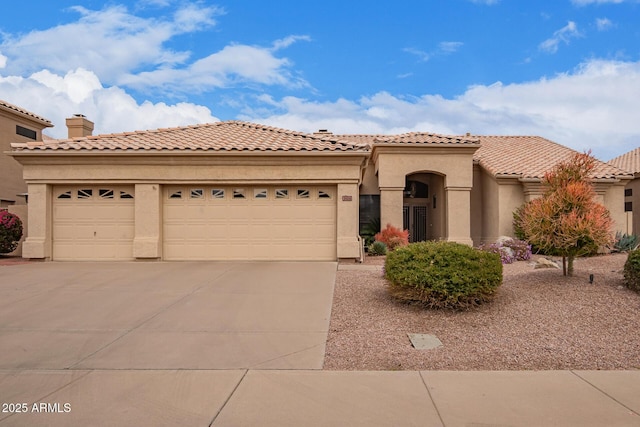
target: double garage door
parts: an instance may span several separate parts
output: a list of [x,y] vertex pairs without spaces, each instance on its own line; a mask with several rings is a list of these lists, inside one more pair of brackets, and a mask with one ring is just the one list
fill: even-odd
[[[301,186],[164,186],[162,195],[163,201],[163,259],[170,260],[336,260],[336,187]],[[53,260],[132,260],[135,229],[135,196],[133,186],[80,186],[55,188],[53,204]]]

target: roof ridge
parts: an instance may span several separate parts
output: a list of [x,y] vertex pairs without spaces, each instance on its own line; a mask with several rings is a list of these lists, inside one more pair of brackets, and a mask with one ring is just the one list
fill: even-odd
[[0,100],[0,107],[5,107],[5,108],[19,113],[27,116],[33,119],[35,119],[47,125],[46,127],[54,127],[51,121],[30,111],[16,105],[10,103],[1,99]]

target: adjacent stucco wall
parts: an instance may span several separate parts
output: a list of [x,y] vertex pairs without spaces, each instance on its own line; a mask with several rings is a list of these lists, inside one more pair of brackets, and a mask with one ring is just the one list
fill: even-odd
[[500,236],[507,236],[514,237],[513,226],[513,212],[522,205],[525,201],[522,184],[516,179],[508,178],[510,179],[498,179],[500,192],[499,197],[499,210],[498,235],[496,238]]
[[376,174],[375,166],[373,163],[369,163],[365,168],[363,174],[363,178],[362,183],[360,187],[360,195],[379,195],[380,191],[378,182],[378,178]]
[[604,185],[602,184],[596,184],[596,190],[602,198],[602,202],[609,211],[614,223],[613,232],[626,232],[627,228],[627,215],[624,211],[624,205],[625,199],[624,194],[625,184],[629,181],[622,181],[617,183]]
[[626,232],[638,235],[640,234],[640,177],[637,177],[626,184],[625,189],[629,189],[632,191],[632,195],[624,198],[624,202],[632,202],[632,212],[626,212],[625,218]]
[[22,176],[22,166],[10,156],[4,153],[11,151],[11,143],[34,141],[21,135],[16,134],[16,125],[35,131],[37,140],[42,140],[42,132],[43,126],[30,121],[18,114],[13,114],[7,111],[0,109],[0,207],[5,207],[12,204],[25,204],[25,199],[15,195],[27,192],[27,186]]
[[482,169],[477,174],[479,185],[477,191],[474,187],[473,197],[480,199],[476,202],[482,206],[481,212],[481,220],[475,223],[481,222],[482,226],[480,232],[474,236],[474,244],[485,243],[491,243],[501,236],[509,236],[513,237],[513,212],[525,202],[525,197],[523,185],[517,178],[496,178],[486,171]]
[[499,196],[500,194],[498,182],[488,173],[483,169],[481,173],[482,203],[482,227],[480,237],[477,243],[490,242],[494,241],[499,235]]

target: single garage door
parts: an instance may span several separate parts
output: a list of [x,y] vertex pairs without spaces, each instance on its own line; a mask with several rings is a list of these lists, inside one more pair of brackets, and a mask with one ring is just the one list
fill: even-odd
[[53,260],[133,260],[133,242],[135,227],[134,220],[134,188],[125,186],[121,187],[107,186],[80,186],[76,187],[58,187],[54,188],[53,213]]
[[164,190],[163,217],[164,259],[171,260],[336,260],[336,187],[300,186],[166,186]]

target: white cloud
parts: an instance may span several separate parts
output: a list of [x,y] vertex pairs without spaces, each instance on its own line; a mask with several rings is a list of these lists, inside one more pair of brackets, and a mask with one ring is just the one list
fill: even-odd
[[[57,76],[79,68],[91,70],[103,82],[109,85],[129,86],[145,92],[156,90],[166,94],[204,91],[239,84],[282,85],[295,87],[308,86],[305,81],[293,75],[289,69],[291,65],[289,59],[276,56],[276,52],[296,42],[311,40],[307,35],[292,35],[276,41],[270,46],[263,47],[233,44],[207,56],[193,59],[191,52],[170,50],[166,45],[175,36],[211,28],[216,24],[215,20],[224,10],[211,6],[204,6],[202,2],[182,3],[169,18],[142,18],[132,14],[123,6],[112,6],[96,11],[77,6],[71,9],[81,15],[79,21],[17,36],[8,36],[0,45],[0,49],[6,57],[5,75],[27,75],[46,69]],[[166,2],[145,1],[145,5],[168,6]]]
[[101,80],[107,83],[114,83],[121,73],[147,68],[166,67],[185,62],[190,56],[189,52],[175,52],[163,45],[174,36],[213,26],[218,9],[211,7],[198,7],[194,5],[187,5],[175,10],[173,20],[146,19],[130,14],[124,6],[111,6],[99,11],[94,11],[78,6],[71,9],[81,15],[80,19],[74,23],[62,24],[45,30],[35,31],[22,35],[5,37],[0,48],[7,57],[6,74],[25,75],[45,68],[57,73],[64,73],[82,66],[96,73]]
[[0,69],[1,69],[5,68],[7,59],[8,58],[1,53],[0,54]]
[[404,48],[403,51],[411,54],[418,57],[418,59],[422,62],[426,62],[431,58],[431,54],[428,53],[419,49],[408,47],[410,48]]
[[277,51],[288,47],[296,42],[301,41],[311,41],[311,38],[307,35],[291,35],[280,40],[276,40],[273,44],[272,51]]
[[403,51],[411,54],[418,57],[421,62],[426,62],[435,56],[442,55],[449,55],[454,53],[458,51],[465,43],[454,41],[443,41],[438,44],[437,48],[430,52],[426,52],[422,50],[412,47],[404,48]]
[[120,84],[143,90],[149,87],[169,86],[173,92],[200,92],[207,89],[227,87],[243,83],[255,83],[267,85],[281,85],[293,87],[308,86],[305,81],[292,75],[288,70],[290,63],[286,58],[279,58],[274,56],[270,48],[241,45],[228,45],[220,51],[198,60],[187,67],[178,69],[168,68],[134,74],[128,74],[117,79]]
[[613,27],[613,25],[612,21],[607,18],[597,18],[596,21],[596,26],[599,32],[600,31],[605,31]]
[[568,45],[571,40],[582,36],[581,32],[579,31],[575,22],[569,21],[567,25],[559,30],[555,31],[552,37],[546,40],[539,45],[540,50],[550,53],[555,53],[558,51],[559,45],[561,42]]
[[66,137],[65,119],[76,113],[83,113],[96,124],[94,134],[159,128],[218,121],[208,108],[190,103],[178,103],[170,106],[164,103],[138,102],[119,87],[103,87],[95,73],[82,69],[76,69],[62,76],[48,70],[43,70],[26,78],[16,76],[0,77],[0,91],[3,100],[18,105],[52,121],[55,127],[44,132],[59,139]]
[[578,150],[593,149],[595,154],[603,159],[609,159],[638,146],[640,139],[640,125],[635,114],[640,108],[640,62],[625,62],[593,60],[583,64],[572,72],[532,82],[505,85],[499,82],[488,86],[472,86],[463,94],[450,100],[437,95],[426,95],[419,97],[402,97],[383,92],[356,100],[339,99],[333,102],[315,102],[288,96],[277,102],[269,97],[262,110],[247,110],[241,118],[277,126],[310,132],[323,128],[338,133],[397,133],[411,131],[423,131],[450,134],[463,134],[467,132],[482,134],[540,135]]

